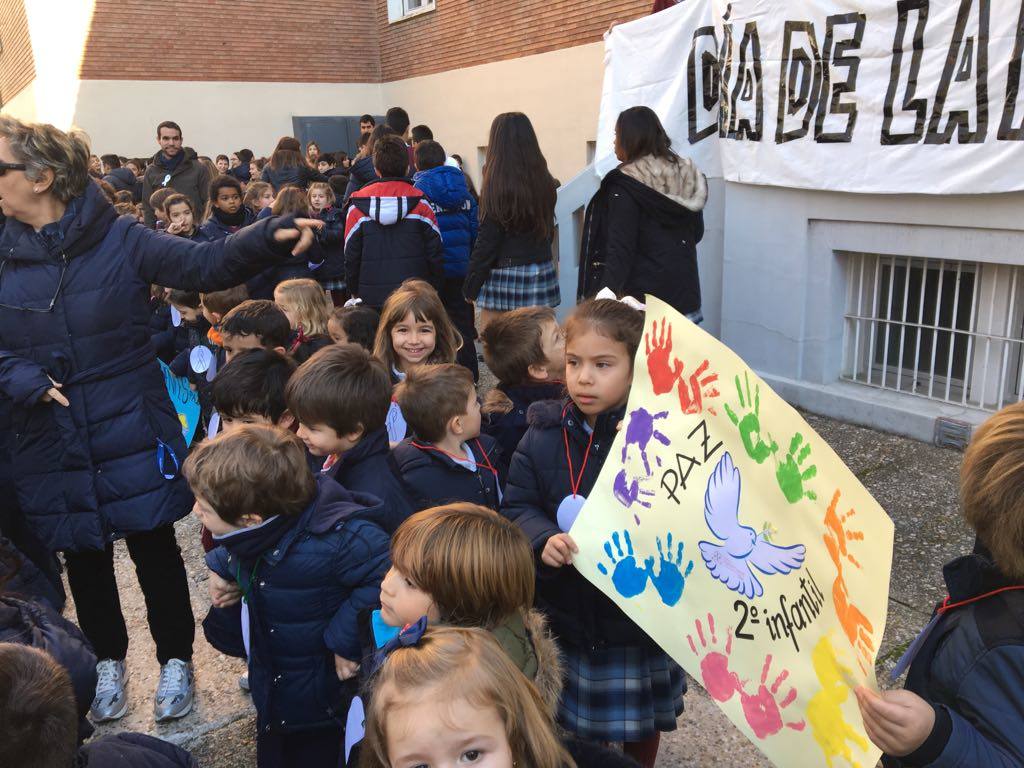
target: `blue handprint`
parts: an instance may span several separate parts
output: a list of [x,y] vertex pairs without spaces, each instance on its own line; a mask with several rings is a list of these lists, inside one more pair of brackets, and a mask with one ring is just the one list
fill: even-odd
[[645,568],[663,603],[668,606],[674,606],[682,596],[686,581],[693,569],[694,563],[691,559],[686,567],[684,572],[680,570],[683,558],[684,542],[679,541],[674,561],[672,550],[673,538],[670,532],[666,536],[665,546],[663,547],[661,537],[656,538],[660,561],[658,574],[654,575],[654,557],[649,557],[645,562]]
[[[623,597],[632,598],[642,593],[646,589],[649,576],[648,571],[638,566],[636,560],[630,535],[628,531],[623,531],[626,545],[626,552],[623,551],[619,532],[612,533],[611,541],[605,541],[604,549],[609,558],[614,565],[614,570],[611,576],[612,582],[616,589]],[[607,567],[603,563],[599,563],[597,567],[602,574],[608,575]],[[613,542],[615,549],[614,554],[612,547]]]

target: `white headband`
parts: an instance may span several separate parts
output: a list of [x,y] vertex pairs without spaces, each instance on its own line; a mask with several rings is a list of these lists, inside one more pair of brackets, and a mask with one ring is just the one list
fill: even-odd
[[608,299],[621,302],[625,304],[631,308],[638,311],[645,311],[646,305],[635,298],[631,296],[623,296],[620,300],[610,288],[604,287],[596,294],[595,299]]

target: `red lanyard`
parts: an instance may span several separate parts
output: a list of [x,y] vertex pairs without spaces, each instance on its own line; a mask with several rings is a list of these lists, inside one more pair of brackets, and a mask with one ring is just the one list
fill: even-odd
[[[563,424],[563,435],[565,446],[566,456],[568,464],[570,485],[573,497],[578,496],[578,492],[586,467],[593,441],[595,432],[591,431],[581,468],[578,476],[574,476],[573,464],[570,451],[567,431]],[[563,419],[566,411],[563,409]]]
[[941,615],[955,608],[961,607],[968,604],[973,603],[1006,591],[1020,590],[1024,589],[1024,584],[1017,586],[1009,586],[997,589],[987,593],[971,598],[953,603],[950,603],[950,597],[948,596],[944,599],[942,605],[937,609],[937,613]]
[[[494,476],[497,481],[498,473],[496,469],[490,462],[478,438],[474,440],[482,457],[478,459],[475,455],[472,460],[477,466],[482,466],[490,471]],[[437,452],[447,456],[457,462],[466,462],[467,458],[460,457],[435,446],[417,443],[416,441],[411,441],[412,445],[420,450]]]

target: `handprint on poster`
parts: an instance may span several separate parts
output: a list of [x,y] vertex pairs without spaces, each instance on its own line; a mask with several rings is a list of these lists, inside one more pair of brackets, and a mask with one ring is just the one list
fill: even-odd
[[[879,753],[867,739],[851,689],[856,686],[876,687],[873,664],[885,622],[893,527],[883,510],[813,428],[733,352],[658,299],[648,296],[646,338],[634,361],[634,378],[623,426],[612,445],[601,447],[609,456],[570,533],[579,548],[572,565],[614,601],[646,633],[707,688],[712,699],[776,766],[874,766]],[[731,397],[710,397],[719,380],[730,382]]]

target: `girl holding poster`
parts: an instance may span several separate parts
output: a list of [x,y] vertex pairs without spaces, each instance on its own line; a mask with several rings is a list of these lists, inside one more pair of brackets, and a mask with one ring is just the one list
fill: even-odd
[[[604,742],[624,742],[624,750],[643,765],[654,767],[661,731],[674,730],[686,687],[681,668],[608,598],[571,566],[577,547],[567,532],[600,472],[625,411],[633,376],[633,360],[644,331],[644,314],[614,300],[590,300],[580,304],[566,322],[566,383],[570,398],[563,403],[541,402],[530,409],[531,426],[512,458],[502,512],[523,528],[540,560],[536,603],[548,616],[565,658],[565,685],[557,714],[562,725],[582,739]],[[617,585],[628,592],[639,583],[641,591],[647,583],[646,571],[634,564],[632,572],[639,577],[631,584],[628,569],[616,570]],[[618,536],[607,545],[613,560],[633,561],[633,550],[628,535],[622,541]]]

